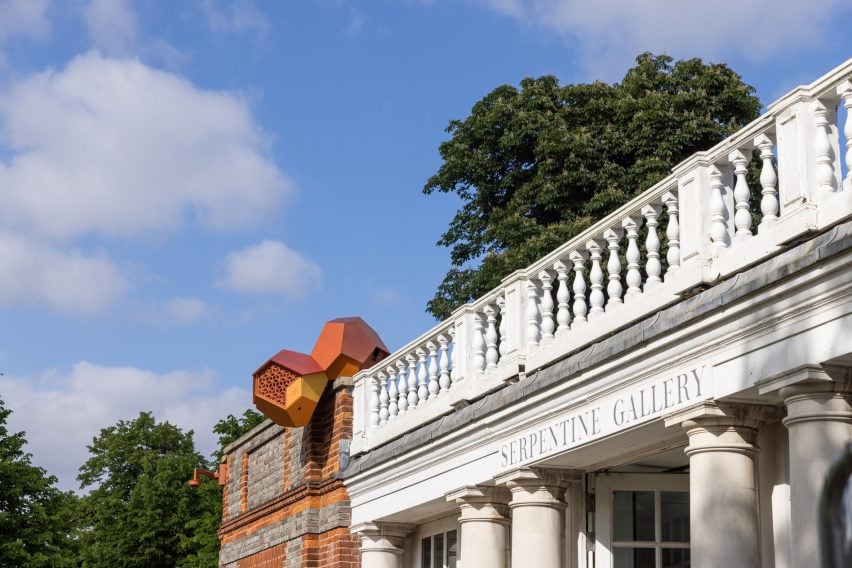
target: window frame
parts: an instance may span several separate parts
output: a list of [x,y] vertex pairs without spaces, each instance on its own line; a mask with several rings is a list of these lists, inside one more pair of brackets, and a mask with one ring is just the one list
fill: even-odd
[[[690,543],[662,541],[661,492],[689,492],[689,474],[662,474],[613,473],[595,475],[595,568],[614,568],[614,548],[653,548],[655,552],[655,563],[657,567],[662,565],[662,549],[689,549],[692,536],[690,532]],[[613,499],[615,491],[648,491],[654,493],[654,541],[613,541]]]
[[[459,555],[461,534],[460,528],[449,528],[435,531],[420,537],[417,552],[419,556],[418,561],[419,568],[447,568],[449,565],[449,540],[448,535],[452,532],[456,532],[456,542],[455,540],[457,567],[460,559]],[[435,552],[435,536],[442,536],[442,554],[440,560],[440,566],[435,566],[436,557]],[[429,540],[430,562],[430,566],[426,567],[423,564],[423,554],[424,542]]]

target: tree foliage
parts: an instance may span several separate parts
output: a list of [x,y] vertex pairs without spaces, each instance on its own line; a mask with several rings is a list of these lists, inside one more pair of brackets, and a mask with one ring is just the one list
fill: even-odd
[[191,535],[191,522],[205,512],[203,499],[187,485],[193,467],[206,464],[203,457],[195,450],[192,431],[185,433],[170,423],[157,423],[152,414],[143,412],[133,421],[120,421],[115,425],[101,430],[89,448],[90,457],[80,469],[78,477],[82,488],[92,487],[91,493],[82,498],[83,528],[81,535],[81,558],[83,567],[174,567],[185,556],[194,552],[181,545]]
[[37,568],[44,567],[59,568],[75,566],[76,541],[74,535],[74,518],[76,499],[73,493],[59,491],[55,486],[56,478],[47,474],[45,470],[32,464],[30,455],[23,450],[26,440],[24,432],[10,433],[7,427],[7,419],[11,412],[0,399],[0,566]]
[[217,462],[221,462],[224,456],[224,449],[229,445],[258,425],[265,421],[266,417],[262,414],[248,408],[239,418],[229,414],[225,419],[220,420],[214,425],[213,432],[218,435],[218,440],[219,446],[213,457]]
[[443,162],[437,173],[428,179],[423,193],[455,192],[464,202],[437,244],[451,247],[451,267],[426,309],[439,319],[447,318],[454,309],[495,287],[503,277],[539,258],[667,175],[673,166],[696,151],[709,148],[757,116],[761,107],[753,88],[743,83],[739,75],[723,64],[704,64],[699,58],[674,62],[666,55],[641,54],[619,84],[600,83],[561,85],[554,76],[523,79],[519,89],[508,85],[499,86],[475,104],[468,119],[451,121],[446,131],[452,136],[439,147]]
[[218,566],[219,548],[218,534],[222,517],[222,490],[215,481],[207,480],[195,491],[187,483],[195,466],[214,470],[223,456],[225,447],[265,420],[264,415],[248,409],[239,417],[230,415],[216,423],[213,432],[219,436],[219,446],[209,462],[195,450],[192,431],[184,432],[169,423],[158,423],[151,413],[142,412],[135,420],[123,421],[102,430],[89,447],[90,457],[80,468],[78,478],[82,489],[92,489],[82,498],[55,488],[56,479],[31,463],[31,455],[24,452],[25,433],[9,433],[5,420],[11,413],[0,399],[0,566],[13,568],[136,567],[154,568],[159,567],[214,568]]

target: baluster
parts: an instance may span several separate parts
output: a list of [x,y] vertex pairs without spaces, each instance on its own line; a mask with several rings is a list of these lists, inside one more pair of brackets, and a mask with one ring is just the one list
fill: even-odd
[[389,402],[389,395],[387,391],[387,383],[388,377],[382,370],[377,374],[379,381],[379,403],[380,407],[379,412],[379,424],[386,424],[389,416],[389,412],[388,408]]
[[486,368],[491,369],[496,368],[499,357],[497,346],[498,335],[496,325],[496,311],[490,304],[485,306],[485,312],[487,324],[485,335],[485,340],[487,349],[485,358],[486,362]]
[[629,301],[641,293],[641,287],[642,279],[639,269],[640,251],[637,243],[638,235],[638,218],[630,216],[626,218],[622,221],[622,225],[627,233],[628,244],[626,253],[627,267],[626,282],[628,287],[625,296],[625,301]]
[[407,378],[408,392],[408,409],[413,410],[418,404],[418,385],[416,363],[416,358],[410,352],[405,358],[408,364],[408,374]]
[[398,400],[399,396],[398,385],[398,378],[396,370],[393,366],[386,367],[386,372],[388,376],[388,384],[389,404],[388,408],[389,412],[389,419],[392,420],[396,418],[399,413],[399,409]]
[[680,265],[680,241],[679,237],[680,231],[678,216],[678,197],[672,192],[667,192],[662,198],[667,210],[669,219],[666,229],[666,236],[668,248],[666,257],[668,262],[667,275],[679,269]]
[[426,403],[429,396],[429,391],[427,386],[428,382],[427,368],[426,355],[426,351],[419,347],[415,352],[418,358],[417,385],[418,406],[422,406]]
[[838,89],[838,93],[843,99],[843,104],[846,111],[846,119],[844,127],[844,133],[846,140],[846,145],[845,162],[847,170],[847,174],[843,186],[845,191],[852,191],[852,80],[846,80]]
[[761,201],[761,220],[758,228],[758,232],[762,231],[771,223],[777,221],[779,212],[779,203],[776,189],[777,181],[777,176],[773,162],[773,142],[767,135],[762,134],[754,140],[755,145],[759,148],[762,165],[760,176],[761,192],[762,196]]
[[501,361],[508,351],[509,345],[507,335],[507,325],[506,302],[505,294],[500,294],[497,299],[497,303],[500,314],[500,319],[498,331],[499,331],[499,341],[498,350],[500,359]]
[[710,178],[710,201],[709,205],[711,221],[710,236],[712,243],[713,254],[718,255],[728,247],[728,234],[725,222],[726,217],[725,204],[722,195],[724,185],[722,181],[722,175],[720,170],[714,165],[709,168]]
[[473,369],[474,373],[480,373],[484,371],[486,362],[485,359],[485,343],[483,335],[483,322],[479,313],[474,313],[473,318],[473,334],[472,351],[473,355],[472,359]]
[[396,362],[397,371],[398,371],[397,377],[399,385],[399,393],[398,406],[400,415],[405,414],[409,405],[408,402],[408,387],[406,375],[407,364],[401,359]]
[[612,228],[604,231],[604,237],[608,244],[609,255],[607,263],[608,280],[607,289],[609,297],[607,304],[607,310],[611,309],[623,303],[622,298],[623,289],[620,276],[621,268],[621,263],[619,257],[619,243],[624,231],[616,228]]
[[367,377],[369,392],[368,406],[369,414],[369,418],[368,423],[371,430],[378,426],[380,419],[379,410],[380,402],[376,377],[372,376]]
[[735,228],[735,237],[742,239],[752,236],[751,226],[752,222],[751,214],[749,205],[751,192],[746,179],[747,170],[747,166],[749,159],[742,150],[737,150],[729,153],[729,160],[734,164],[734,174],[736,179],[733,192],[735,204],[734,222]]
[[430,340],[426,345],[429,353],[428,356],[428,399],[432,399],[438,396],[439,389],[438,374],[438,361],[437,344]]
[[647,277],[645,285],[645,290],[651,289],[662,282],[661,276],[661,264],[659,258],[660,241],[657,232],[658,218],[661,211],[661,206],[654,204],[649,204],[640,209],[646,220],[647,231],[646,244],[646,262],[645,266]]
[[526,308],[527,324],[526,339],[527,337],[527,346],[531,348],[538,346],[539,342],[539,332],[537,298],[537,288],[534,280],[527,280],[527,304]]
[[450,386],[454,385],[460,378],[457,366],[457,360],[456,337],[457,337],[455,325],[452,325],[449,329],[450,341],[452,344],[452,348],[450,352]]
[[557,322],[556,337],[559,337],[568,332],[571,319],[569,307],[570,295],[568,279],[569,268],[561,261],[554,262],[554,268],[557,272],[558,285],[557,292],[557,298],[558,306],[556,318]]
[[573,316],[574,325],[582,324],[586,323],[587,319],[586,315],[587,311],[586,298],[585,300],[586,285],[583,274],[584,268],[584,263],[586,258],[585,254],[579,251],[572,251],[569,256],[573,264],[575,274],[573,284],[574,299],[573,308]]
[[590,310],[588,316],[590,321],[604,314],[604,307],[605,297],[603,291],[603,273],[600,263],[602,256],[601,252],[603,248],[599,240],[592,240],[586,243],[586,248],[589,252],[592,265],[589,275],[591,290],[589,297]]
[[440,375],[439,382],[439,394],[443,394],[447,393],[451,385],[449,369],[450,364],[448,354],[448,337],[440,333],[437,337],[439,345],[439,357],[438,359]]
[[540,303],[542,319],[541,325],[542,343],[548,343],[553,340],[555,328],[553,309],[554,305],[552,294],[552,276],[548,271],[542,270],[539,274],[539,279],[542,286],[542,294]]
[[833,192],[836,190],[835,183],[834,160],[833,149],[830,140],[830,126],[827,117],[827,110],[821,101],[815,101],[814,106],[816,133],[815,148],[817,165],[816,172],[816,181],[818,189],[822,192]]

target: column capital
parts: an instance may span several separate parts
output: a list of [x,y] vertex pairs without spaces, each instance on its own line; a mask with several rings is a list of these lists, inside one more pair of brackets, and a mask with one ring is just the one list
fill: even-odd
[[373,550],[402,551],[403,539],[416,528],[416,524],[392,522],[375,521],[355,525],[351,528],[351,532],[361,538],[362,542],[362,548]]
[[680,424],[686,432],[690,443],[684,452],[689,456],[703,452],[729,452],[740,453],[752,456],[759,450],[755,447],[757,429],[762,423],[779,419],[782,412],[776,407],[768,405],[733,403],[721,401],[706,401],[665,416],[665,425],[670,426]]
[[494,480],[499,485],[505,485],[510,488],[521,486],[543,486],[567,487],[572,483],[578,483],[582,481],[582,472],[575,470],[564,470],[544,468],[531,468],[525,467],[512,470],[501,475]]
[[509,505],[511,509],[521,506],[543,506],[559,508],[563,508],[567,505],[564,500],[565,489],[572,483],[582,481],[581,473],[571,470],[559,470],[524,468],[520,468],[506,473],[496,478],[496,483],[508,487],[511,492],[512,499]]
[[852,366],[829,363],[825,363],[821,365],[815,364],[803,365],[776,375],[767,378],[757,383],[759,395],[779,395],[783,399],[800,394],[815,392],[830,392],[847,393],[852,392]]
[[713,428],[736,427],[755,429],[765,422],[777,420],[781,415],[781,410],[774,406],[766,404],[757,404],[722,401],[704,401],[664,416],[665,427],[680,425],[687,431],[695,427]]
[[461,514],[459,519],[460,523],[471,521],[488,521],[508,524],[508,503],[510,499],[510,492],[506,488],[495,486],[478,485],[474,486],[466,486],[450,492],[445,495],[447,502],[454,502],[459,505]]

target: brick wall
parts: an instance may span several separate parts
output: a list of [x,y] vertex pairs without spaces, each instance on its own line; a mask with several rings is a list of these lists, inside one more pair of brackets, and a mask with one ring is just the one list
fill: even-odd
[[342,443],[350,441],[352,430],[352,397],[351,380],[337,379],[327,387],[310,423],[305,428],[282,428],[269,421],[260,425],[227,448],[228,475],[223,492],[223,523],[220,532],[220,566],[228,568],[359,568],[358,540],[349,532],[350,516],[350,500],[338,475],[341,468]]

